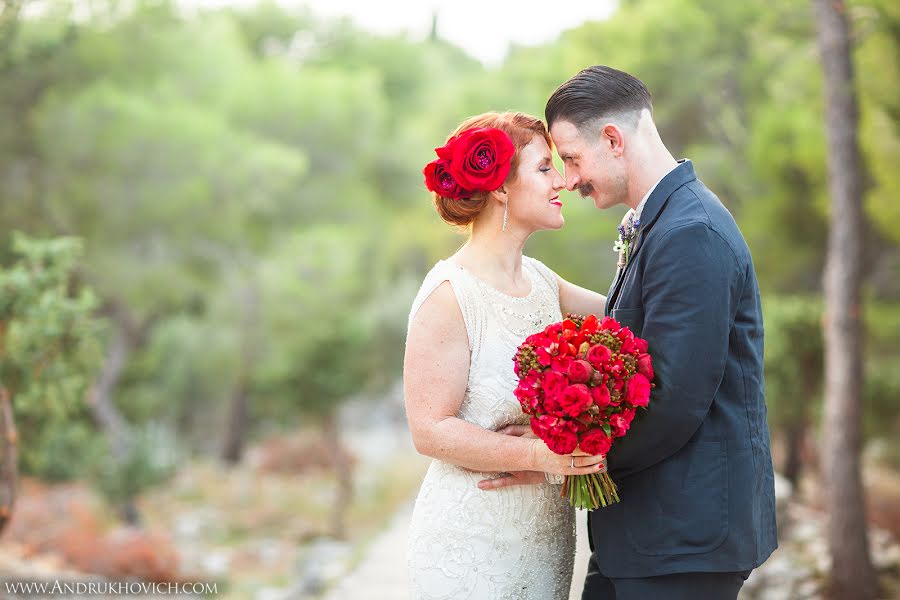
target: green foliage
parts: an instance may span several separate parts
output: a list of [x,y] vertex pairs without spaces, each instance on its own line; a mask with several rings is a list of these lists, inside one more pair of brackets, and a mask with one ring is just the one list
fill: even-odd
[[776,426],[805,422],[810,417],[811,409],[819,404],[823,388],[824,369],[823,364],[822,305],[815,297],[768,297],[764,299],[765,349],[764,363],[766,388],[770,422]]
[[[74,269],[81,257],[81,242],[74,238],[36,240],[16,232],[12,239],[12,252],[18,258],[8,267],[0,270],[0,382],[11,394],[14,412],[21,439],[21,466],[23,471],[51,478],[63,478],[73,475],[77,469],[62,465],[59,461],[68,455],[47,456],[46,452],[73,446],[74,440],[86,440],[90,436],[85,401],[89,386],[99,364],[103,324],[92,315],[99,301],[91,290],[78,282]],[[82,464],[79,460],[91,452],[85,447],[85,454],[78,456],[72,465]],[[63,429],[69,429],[64,437],[57,437]]]

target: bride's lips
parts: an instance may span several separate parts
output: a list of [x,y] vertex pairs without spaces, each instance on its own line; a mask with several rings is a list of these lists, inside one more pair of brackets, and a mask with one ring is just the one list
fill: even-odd
[[563,202],[559,201],[559,196],[557,195],[549,201],[552,204],[557,206],[562,207],[562,203]]

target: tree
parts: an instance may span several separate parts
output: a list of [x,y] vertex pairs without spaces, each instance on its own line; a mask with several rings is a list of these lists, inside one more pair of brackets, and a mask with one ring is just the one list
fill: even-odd
[[[100,359],[100,323],[93,316],[98,301],[89,289],[78,283],[74,270],[81,252],[81,244],[77,239],[34,240],[16,233],[12,246],[18,260],[6,270],[0,270],[0,437],[0,532],[9,520],[15,499],[18,470],[18,435],[14,416],[26,425],[29,454],[24,455],[34,464],[45,465],[48,438],[58,437],[61,430],[77,431],[79,410],[83,413],[85,392]],[[79,455],[67,458],[76,464],[88,449],[81,446]]]
[[832,212],[824,277],[825,406],[823,463],[825,479],[825,502],[829,517],[827,537],[832,563],[831,596],[845,600],[866,600],[876,597],[877,583],[869,552],[863,488],[860,470],[863,329],[861,293],[864,221],[862,202],[863,172],[857,136],[858,116],[847,9],[843,0],[813,0],[818,28],[818,42],[824,76],[824,96],[829,147],[828,170]]
[[768,297],[763,303],[766,329],[765,350],[765,376],[770,425],[781,435],[785,445],[785,460],[779,469],[797,489],[803,463],[803,450],[806,440],[806,431],[810,423],[812,410],[820,402],[823,375],[822,356],[821,305],[815,298],[801,297]]

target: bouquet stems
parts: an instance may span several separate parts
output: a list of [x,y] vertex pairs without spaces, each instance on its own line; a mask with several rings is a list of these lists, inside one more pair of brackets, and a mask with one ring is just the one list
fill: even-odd
[[585,475],[567,476],[562,486],[561,497],[567,498],[570,504],[576,508],[592,510],[612,504],[620,501],[618,495],[616,485],[606,472]]

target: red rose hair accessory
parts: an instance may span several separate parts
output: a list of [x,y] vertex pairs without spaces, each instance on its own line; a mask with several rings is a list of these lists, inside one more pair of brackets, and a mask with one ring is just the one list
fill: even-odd
[[443,146],[435,149],[438,159],[428,164],[423,170],[426,187],[441,196],[454,199],[470,198],[474,193],[492,191],[500,187],[505,180],[511,167],[511,160],[515,152],[515,147],[509,135],[500,129],[489,127],[467,130],[452,138]]

